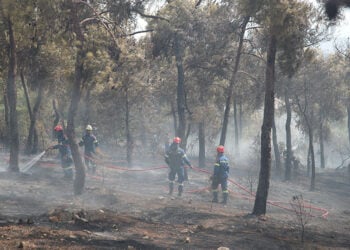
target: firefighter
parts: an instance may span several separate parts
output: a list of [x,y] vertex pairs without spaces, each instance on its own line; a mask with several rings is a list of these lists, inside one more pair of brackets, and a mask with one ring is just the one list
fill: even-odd
[[58,144],[55,145],[48,148],[49,149],[58,149],[60,154],[61,161],[61,165],[63,169],[64,175],[64,179],[72,180],[73,178],[73,166],[72,168],[73,162],[70,147],[67,139],[63,132],[63,128],[61,125],[57,125],[54,129],[57,138]]
[[84,146],[84,160],[86,167],[94,173],[96,170],[96,166],[97,168],[94,158],[94,154],[96,154],[96,147],[98,146],[98,142],[95,135],[91,134],[93,129],[91,125],[87,125],[86,128],[86,132],[79,143],[78,142],[79,146]]
[[174,183],[176,175],[177,175],[178,188],[178,196],[181,196],[183,192],[184,170],[184,168],[185,164],[192,168],[191,164],[186,155],[184,150],[179,146],[181,140],[178,136],[173,139],[173,143],[170,146],[165,155],[165,161],[168,165],[170,169],[170,171],[168,175],[169,183],[169,194],[172,195],[174,187]]
[[222,191],[223,195],[223,198],[222,203],[226,205],[227,204],[228,194],[228,182],[229,166],[228,159],[224,154],[224,146],[220,145],[217,147],[217,151],[216,164],[215,162],[213,174],[211,177],[212,183],[213,200],[211,201],[218,204],[218,187],[220,183]]

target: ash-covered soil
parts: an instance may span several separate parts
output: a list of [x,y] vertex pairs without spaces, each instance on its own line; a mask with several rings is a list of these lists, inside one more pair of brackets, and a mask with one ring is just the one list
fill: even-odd
[[[294,181],[284,182],[275,177],[271,181],[268,210],[266,216],[260,217],[250,216],[255,199],[249,192],[256,189],[257,173],[252,174],[245,166],[231,167],[230,197],[228,205],[212,204],[208,174],[213,168],[189,170],[190,181],[185,183],[185,194],[181,197],[167,195],[167,170],[162,159],[155,159],[150,162],[141,161],[135,162],[133,168],[126,168],[124,162],[115,160],[105,161],[100,160],[96,174],[87,173],[84,195],[74,196],[72,181],[64,180],[62,170],[56,158],[44,158],[25,173],[0,172],[0,249],[13,249],[17,248],[32,249],[217,249],[222,246],[231,249],[350,249],[350,179],[346,170],[327,170],[317,173],[315,191],[309,191],[309,179],[301,171]],[[298,216],[290,204],[294,196],[302,197],[300,209],[303,214]],[[303,232],[304,242],[300,241]]]

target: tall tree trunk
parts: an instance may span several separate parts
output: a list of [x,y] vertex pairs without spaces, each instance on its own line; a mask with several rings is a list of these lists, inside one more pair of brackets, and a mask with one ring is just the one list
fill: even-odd
[[286,150],[285,169],[285,180],[290,180],[291,178],[292,155],[292,151],[291,134],[291,123],[292,113],[290,101],[289,92],[289,85],[285,86],[285,96],[286,114],[287,116],[285,125],[286,133]]
[[267,55],[267,59],[265,81],[265,90],[264,113],[263,122],[261,132],[261,157],[259,179],[255,200],[254,206],[252,214],[257,215],[262,215],[266,213],[266,208],[269,186],[270,182],[271,166],[271,132],[273,124],[274,116],[274,96],[275,74],[275,64],[277,41],[276,37],[272,31],[270,34]]
[[174,134],[176,135],[177,127],[178,125],[176,124],[178,124],[177,119],[176,111],[174,103],[171,101],[171,113],[173,117],[174,130]]
[[183,144],[185,140],[186,125],[185,110],[185,82],[183,64],[183,57],[182,59],[183,50],[179,36],[179,35],[176,34],[175,41],[175,46],[174,44],[176,63],[178,75],[177,94],[177,110],[179,123],[176,132],[176,136],[180,137],[182,139],[181,144],[181,145],[184,149],[186,145]]
[[128,89],[126,86],[125,91],[125,111],[126,109],[125,118],[126,131],[127,149],[127,162],[129,167],[131,167],[132,163],[133,145],[134,145],[133,140],[131,133],[130,126],[130,119],[129,106],[128,93]]
[[54,112],[55,116],[55,119],[54,119],[52,128],[54,129],[55,126],[58,125],[58,124],[60,120],[60,114],[57,107],[57,103],[55,99],[53,99],[52,102]]
[[7,148],[7,145],[9,145],[9,127],[9,106],[8,102],[7,85],[5,84],[3,85],[4,95],[3,93],[4,104],[5,128],[4,136],[3,141],[4,144]]
[[243,130],[242,132],[243,124],[243,109],[242,100],[240,97],[239,108],[239,138],[242,139],[243,135]]
[[24,95],[26,100],[27,108],[30,120],[30,125],[29,129],[28,134],[25,151],[27,154],[31,154],[32,143],[33,135],[33,129],[32,127],[33,115],[30,100],[29,94],[26,82],[25,81],[23,72],[21,69],[20,75],[22,86],[24,91]]
[[86,92],[85,99],[85,103],[84,108],[85,106],[84,115],[84,119],[83,117],[84,123],[85,127],[86,125],[91,123],[90,117],[91,107],[90,99],[91,95],[91,91],[89,87],[88,87]]
[[18,122],[16,106],[17,106],[17,93],[15,77],[16,77],[16,69],[17,65],[16,58],[16,46],[12,22],[10,17],[8,17],[7,22],[8,27],[9,45],[8,57],[9,61],[8,69],[7,88],[7,98],[9,106],[9,133],[10,151],[9,170],[15,172],[19,172],[19,143]]
[[236,154],[236,156],[239,156],[239,136],[238,119],[237,102],[237,98],[235,95],[234,100],[234,131],[235,131],[234,135],[235,147],[234,151]]
[[24,91],[24,93],[26,98],[28,113],[29,113],[30,123],[27,140],[26,144],[26,148],[25,150],[27,154],[36,154],[38,150],[38,135],[36,129],[37,114],[38,114],[40,106],[42,101],[43,91],[43,87],[41,82],[38,83],[37,91],[38,91],[37,97],[34,105],[33,110],[31,107],[29,95],[27,85],[24,78],[23,72],[21,72],[20,77],[21,75],[21,80]]
[[349,147],[350,145],[350,102],[347,106],[347,125],[348,133],[348,137]]
[[311,164],[311,176],[310,191],[314,191],[315,189],[315,159],[313,143],[313,133],[312,126],[308,124],[309,140],[309,148]]
[[29,128],[33,129],[33,141],[31,154],[36,154],[38,151],[38,146],[39,148],[38,141],[38,135],[36,126],[38,114],[39,112],[43,97],[43,93],[44,89],[43,88],[43,84],[40,82],[39,81],[38,88],[38,92],[37,96],[33,109],[33,121],[31,121],[31,127]]
[[71,100],[68,113],[67,124],[67,134],[69,141],[75,166],[76,173],[74,183],[74,191],[75,195],[79,195],[83,193],[85,184],[85,169],[79,150],[76,140],[74,119],[76,115],[78,108],[79,103],[81,96],[81,91],[83,83],[84,61],[86,56],[86,52],[84,48],[84,43],[85,41],[83,32],[81,28],[77,12],[78,8],[76,4],[70,1],[71,6],[72,22],[73,28],[77,38],[78,42],[76,46],[77,48],[75,66],[75,70],[74,83],[72,87],[71,94]]
[[308,149],[307,160],[307,176],[310,177],[311,175],[311,149],[309,145]]
[[278,174],[280,174],[281,170],[281,161],[280,152],[278,144],[277,135],[277,130],[275,124],[275,120],[273,121],[272,134],[273,144],[275,160],[275,167]]
[[205,167],[206,156],[205,155],[205,126],[204,121],[203,121],[199,123],[198,128],[199,147],[199,161],[198,163],[199,167]]
[[246,16],[247,17],[244,17],[239,36],[239,42],[235,59],[234,69],[233,70],[232,75],[228,89],[227,94],[225,106],[221,135],[220,140],[220,145],[225,145],[225,143],[229,118],[231,103],[233,92],[233,88],[235,84],[236,78],[237,73],[239,68],[240,60],[242,52],[244,39],[244,35],[246,30],[246,27],[249,21],[250,17]]
[[320,166],[323,170],[325,168],[325,164],[324,147],[324,142],[323,127],[323,123],[324,122],[320,121],[319,126],[319,133],[320,149]]

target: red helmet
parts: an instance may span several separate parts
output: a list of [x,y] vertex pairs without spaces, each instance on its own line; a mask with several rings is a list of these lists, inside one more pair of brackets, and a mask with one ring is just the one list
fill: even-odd
[[224,153],[224,146],[223,145],[219,145],[217,148],[217,152],[220,153]]
[[181,138],[177,137],[176,136],[173,140],[173,142],[177,144],[181,143]]
[[56,132],[61,131],[63,131],[63,129],[61,125],[58,125],[54,127],[54,129]]

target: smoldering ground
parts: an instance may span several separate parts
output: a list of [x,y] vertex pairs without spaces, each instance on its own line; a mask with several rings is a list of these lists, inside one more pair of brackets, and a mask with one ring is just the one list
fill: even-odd
[[[285,247],[289,244],[298,245],[298,224],[293,213],[287,209],[291,198],[297,194],[303,194],[305,201],[310,202],[315,209],[311,209],[313,216],[307,228],[308,232],[306,239],[311,245],[312,240],[317,239],[320,246],[350,246],[346,239],[347,227],[350,217],[348,209],[349,197],[343,194],[350,191],[349,186],[341,180],[341,173],[325,173],[319,178],[316,192],[308,192],[309,178],[301,171],[298,181],[284,182],[276,178],[272,178],[270,187],[269,200],[273,202],[269,204],[266,218],[262,220],[246,217],[252,210],[254,198],[241,188],[247,188],[248,168],[249,164],[242,165],[238,164],[232,166],[230,176],[235,182],[229,184],[230,194],[229,204],[225,207],[221,204],[211,204],[209,173],[212,169],[212,162],[208,161],[207,166],[199,169],[207,172],[200,171],[193,160],[194,169],[189,171],[189,181],[185,183],[184,197],[168,196],[167,181],[168,170],[161,155],[154,158],[135,159],[132,166],[128,167],[125,161],[116,157],[106,157],[99,159],[97,173],[87,172],[85,191],[80,197],[73,194],[73,183],[62,179],[63,173],[58,159],[53,156],[45,155],[27,174],[1,173],[0,196],[2,205],[0,209],[1,220],[9,224],[26,224],[26,230],[32,234],[26,242],[34,242],[35,236],[34,230],[45,225],[55,229],[55,234],[59,238],[66,238],[64,230],[73,230],[68,238],[75,239],[73,243],[68,240],[58,241],[57,246],[65,247],[68,243],[96,247],[117,246],[122,241],[128,245],[145,249],[167,248],[172,249],[182,248],[215,249],[223,245],[238,249],[249,249],[269,243],[269,247]],[[328,220],[321,217],[325,210],[329,212]],[[340,182],[344,184],[336,186],[332,181]],[[258,168],[255,169],[254,176],[258,176]],[[46,236],[54,233],[45,232]],[[49,238],[54,242],[55,236]]]

